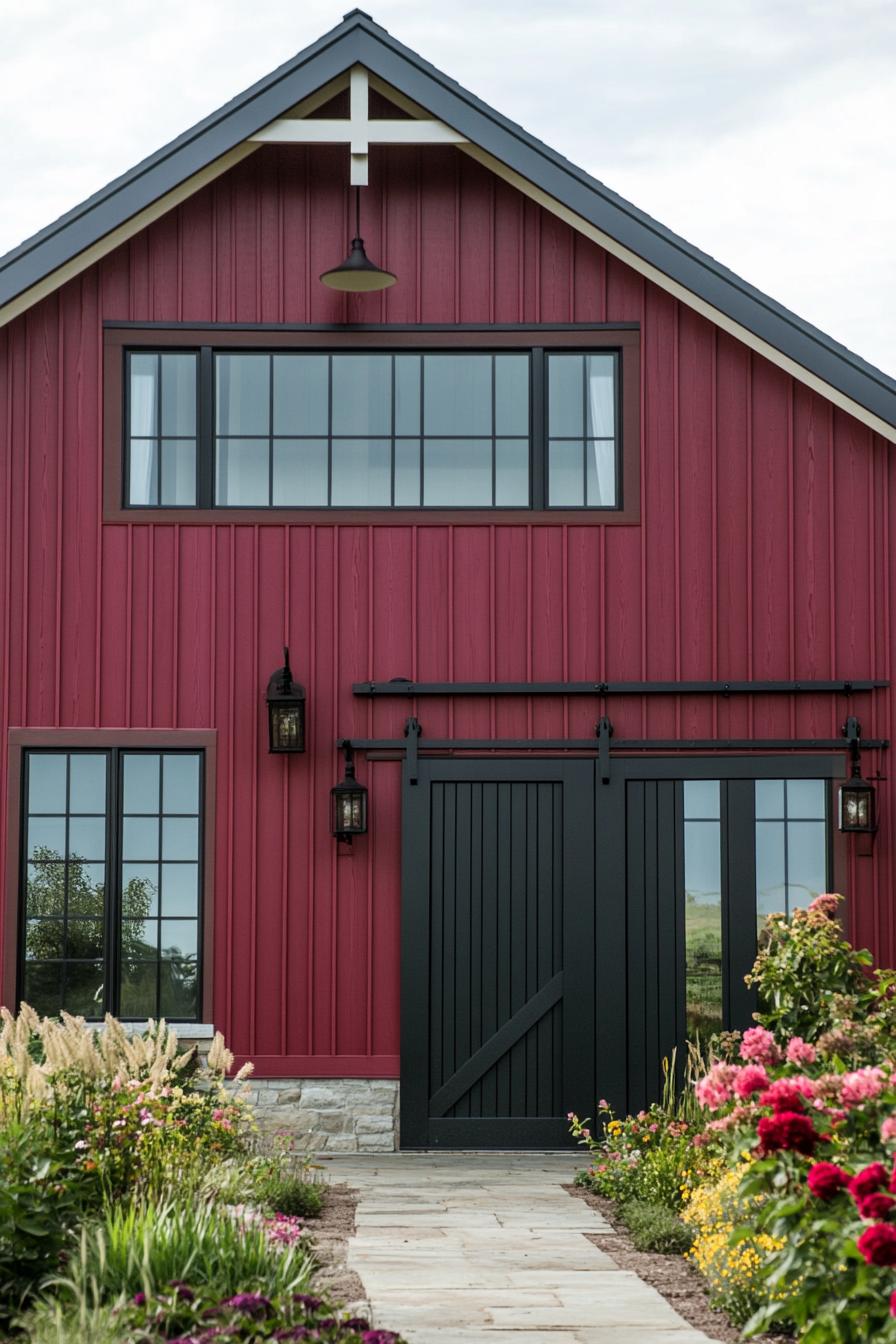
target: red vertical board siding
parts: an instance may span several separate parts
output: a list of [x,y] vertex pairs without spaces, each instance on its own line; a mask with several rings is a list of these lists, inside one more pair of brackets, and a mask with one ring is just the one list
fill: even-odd
[[[393,1073],[399,1047],[400,769],[395,761],[358,760],[359,775],[370,787],[371,833],[349,849],[329,836],[329,790],[340,769],[338,735],[400,736],[406,715],[418,713],[427,736],[589,736],[601,707],[588,699],[522,698],[361,702],[350,695],[353,680],[583,680],[889,677],[893,662],[891,522],[896,496],[887,443],[451,148],[376,149],[361,222],[369,254],[400,277],[383,295],[341,296],[318,284],[319,273],[340,261],[352,231],[343,150],[332,147],[263,149],[0,332],[0,544],[5,565],[0,629],[5,663],[0,785],[4,789],[8,726],[215,728],[219,736],[215,852],[214,1016],[239,1054],[257,1056],[261,1073]],[[118,321],[479,323],[639,322],[642,334],[640,525],[505,523],[497,516],[452,524],[236,524],[101,523],[101,323]],[[617,736],[835,736],[847,711],[859,713],[867,735],[890,736],[891,695],[842,697],[615,698],[610,708]],[[891,786],[880,783],[882,823],[872,859],[846,854],[854,933],[884,961],[895,960]],[[308,696],[308,754],[297,760],[270,757],[265,748],[264,689],[286,641]]]

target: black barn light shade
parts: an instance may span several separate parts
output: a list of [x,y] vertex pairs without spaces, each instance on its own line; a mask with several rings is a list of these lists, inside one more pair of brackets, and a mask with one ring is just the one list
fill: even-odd
[[876,812],[876,793],[874,785],[862,778],[860,757],[861,743],[861,725],[851,716],[844,725],[843,732],[848,741],[851,755],[851,776],[839,786],[839,827],[842,832],[857,834],[873,834],[877,831]]
[[340,265],[319,275],[321,282],[331,288],[338,291],[360,293],[380,291],[396,283],[397,276],[371,263],[364,250],[363,241],[360,235],[360,187],[356,187],[356,215],[355,236],[352,240],[350,253]]
[[269,681],[266,695],[269,723],[269,752],[274,753],[301,753],[305,751],[305,692],[302,686],[293,681],[289,660],[289,649],[284,647],[284,666],[273,673]]
[[344,739],[340,744],[344,754],[344,778],[331,789],[332,832],[338,841],[351,843],[353,836],[367,833],[368,792],[365,786],[357,781],[355,775],[354,758],[350,742]]

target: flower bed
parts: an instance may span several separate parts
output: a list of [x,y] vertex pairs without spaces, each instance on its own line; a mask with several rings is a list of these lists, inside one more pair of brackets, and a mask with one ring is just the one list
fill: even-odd
[[370,1329],[367,1320],[345,1317],[312,1291],[316,1263],[305,1219],[321,1211],[321,1187],[309,1181],[309,1163],[282,1146],[274,1155],[255,1152],[252,1111],[235,1087],[249,1068],[228,1079],[234,1060],[218,1034],[204,1063],[193,1050],[181,1051],[174,1034],[162,1022],[135,1036],[110,1017],[99,1032],[77,1018],[41,1019],[25,1005],[17,1017],[0,1009],[0,1321],[10,1335],[53,1344],[133,1342],[290,1339],[340,1340],[348,1344],[391,1344],[398,1336]]
[[[723,1306],[749,1337],[769,1328],[782,1329],[811,1344],[859,1344],[896,1341],[896,982],[893,972],[870,971],[870,956],[849,946],[836,919],[840,897],[827,894],[790,918],[770,916],[752,978],[763,1006],[756,1027],[714,1040],[712,1054],[697,1070],[693,1095],[624,1121],[605,1116],[604,1135],[596,1142],[574,1116],[572,1129],[591,1148],[592,1166],[582,1179],[601,1192],[624,1201],[648,1197],[681,1215],[694,1240],[688,1255],[704,1276],[713,1302]],[[667,1173],[677,1160],[680,1174],[677,1193]],[[645,1125],[650,1137],[643,1150],[638,1147]],[[695,1097],[699,1116],[688,1108]]]

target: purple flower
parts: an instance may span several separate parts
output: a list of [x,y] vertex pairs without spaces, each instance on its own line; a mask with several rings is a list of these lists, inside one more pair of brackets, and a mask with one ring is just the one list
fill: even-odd
[[300,1304],[309,1312],[315,1312],[319,1310],[323,1304],[323,1300],[314,1296],[303,1294],[295,1294],[292,1300]]
[[362,1336],[363,1344],[391,1344],[399,1338],[396,1332],[372,1330],[363,1332]]
[[361,1332],[371,1331],[370,1321],[364,1318],[349,1318],[342,1323],[345,1329]]
[[182,1301],[191,1302],[195,1300],[195,1295],[191,1288],[182,1281],[173,1280],[169,1282],[169,1286],[174,1289],[176,1298]]
[[146,1304],[146,1294],[143,1292],[138,1292],[133,1295],[132,1301],[135,1306],[142,1306]]
[[222,1302],[222,1306],[248,1315],[259,1316],[267,1315],[272,1305],[269,1299],[260,1294],[254,1293],[243,1293],[234,1296]]

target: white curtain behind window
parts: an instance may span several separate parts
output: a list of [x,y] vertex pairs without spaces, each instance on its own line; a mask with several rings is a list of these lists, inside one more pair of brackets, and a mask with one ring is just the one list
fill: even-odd
[[[154,418],[157,388],[155,373],[151,371],[143,372],[132,368],[130,386],[131,435],[136,436],[152,435],[154,431]],[[153,502],[154,442],[132,443],[130,458],[130,504],[148,504]]]
[[[614,434],[614,363],[611,357],[588,358],[586,371],[590,417],[589,434],[598,437],[612,438]],[[615,453],[613,444],[596,442],[589,445],[587,450],[594,455],[594,478],[597,482],[598,498],[587,502],[610,507],[616,503]]]

